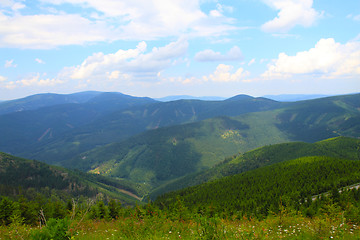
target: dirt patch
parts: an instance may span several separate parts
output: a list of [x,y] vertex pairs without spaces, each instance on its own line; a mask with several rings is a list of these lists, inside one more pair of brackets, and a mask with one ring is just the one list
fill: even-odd
[[119,189],[119,191],[136,199],[140,201],[143,199],[134,194],[128,191],[123,189]]

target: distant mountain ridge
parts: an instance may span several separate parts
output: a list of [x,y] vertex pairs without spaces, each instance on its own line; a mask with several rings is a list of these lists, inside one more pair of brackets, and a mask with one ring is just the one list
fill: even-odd
[[187,95],[175,95],[173,96],[168,96],[160,98],[156,98],[154,99],[160,101],[164,102],[180,100],[196,100],[213,101],[221,101],[226,99],[227,98],[216,96],[205,96],[199,97]]
[[58,94],[48,93],[32,95],[27,97],[8,101],[0,102],[0,115],[9,113],[14,112],[18,112],[22,111],[39,109],[39,108],[69,103],[83,103],[102,93],[100,92],[91,91],[87,92],[82,92],[70,94]]
[[[118,93],[105,93],[91,92],[89,97],[88,93],[83,93],[75,94],[77,99],[81,98],[85,102],[79,103],[63,103],[63,99],[69,97],[66,95],[60,95],[62,100],[56,102],[59,104],[36,108],[38,105],[37,100],[33,106],[33,101],[29,101],[28,105],[35,109],[8,113],[0,115],[0,131],[7,137],[0,139],[0,150],[10,153],[17,153],[31,149],[33,144],[42,143],[47,140],[51,140],[58,137],[67,132],[94,121],[99,118],[110,113],[134,106],[157,102],[149,98],[142,98],[134,97]],[[44,101],[49,98],[58,98],[59,95],[44,95],[34,96],[36,99],[40,98]]]
[[278,95],[265,95],[262,97],[267,98],[277,101],[284,102],[293,102],[306,100],[310,100],[314,99],[327,97],[331,96],[335,96],[333,95],[314,94],[282,94]]
[[[25,151],[13,151],[13,153],[19,154],[24,157],[38,159],[53,164],[71,158],[75,155],[93,148],[99,146],[122,141],[130,137],[152,129],[194,122],[218,116],[235,116],[244,113],[274,109],[279,107],[280,103],[267,99],[248,97],[248,98],[236,101],[212,101],[190,100],[183,100],[168,102],[156,102],[147,104],[143,104],[114,112],[104,115],[91,122],[68,131],[61,136],[40,142],[37,141],[23,144],[29,148]],[[5,149],[2,145],[0,140],[0,149]],[[11,149],[7,151],[14,149],[14,145],[10,144]],[[3,128],[14,130],[14,127],[8,128]],[[43,128],[42,132],[45,132],[47,128]]]

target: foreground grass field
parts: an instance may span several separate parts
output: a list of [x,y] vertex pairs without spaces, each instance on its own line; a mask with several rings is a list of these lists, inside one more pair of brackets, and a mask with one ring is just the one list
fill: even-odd
[[87,219],[69,220],[49,220],[47,226],[39,227],[32,227],[21,224],[21,221],[14,220],[12,224],[0,227],[0,239],[82,239],[86,240],[99,239],[171,239],[360,239],[359,225],[346,221],[340,211],[333,214],[324,213],[324,215],[312,218],[304,217],[284,210],[276,215],[269,215],[266,219],[260,220],[244,217],[240,219],[223,219],[216,217],[208,218],[198,215],[184,218],[180,216],[170,216],[155,212],[145,215],[140,215],[135,212],[132,215],[120,217],[115,220],[93,220]]

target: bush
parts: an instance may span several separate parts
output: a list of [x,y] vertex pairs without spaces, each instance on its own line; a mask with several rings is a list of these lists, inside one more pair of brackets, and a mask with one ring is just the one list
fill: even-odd
[[38,240],[65,240],[70,239],[68,232],[70,224],[69,220],[65,218],[66,219],[49,219],[49,221],[47,221],[47,225],[41,229],[37,230],[34,231],[31,235],[31,239]]
[[0,225],[9,225],[11,222],[11,217],[13,213],[14,209],[14,203],[10,200],[7,198],[5,197],[1,200],[0,205]]

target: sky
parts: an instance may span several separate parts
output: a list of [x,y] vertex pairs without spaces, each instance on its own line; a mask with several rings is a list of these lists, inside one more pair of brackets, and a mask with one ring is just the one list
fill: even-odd
[[135,96],[162,97],[172,95],[213,96],[229,97],[241,94],[256,96],[284,94],[322,94],[329,95],[355,93],[360,92],[360,0],[175,0],[0,0],[0,100],[9,100],[39,93],[71,93],[91,90],[118,92]]

